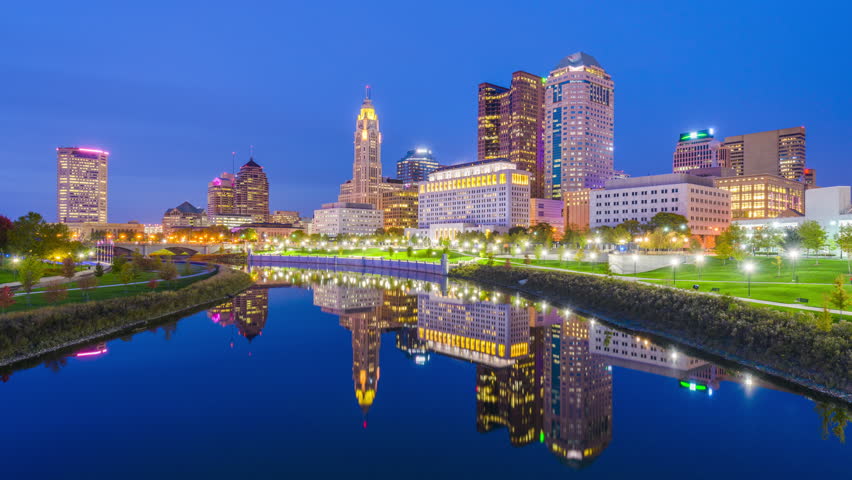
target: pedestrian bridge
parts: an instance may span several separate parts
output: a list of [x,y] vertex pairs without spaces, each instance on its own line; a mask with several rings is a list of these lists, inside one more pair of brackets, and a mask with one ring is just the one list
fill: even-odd
[[[222,243],[208,244],[174,243],[176,242],[164,243],[117,242],[113,245],[118,249],[124,249],[131,253],[134,252],[147,256],[154,252],[165,249],[179,255],[184,254],[188,255],[201,254],[212,254],[217,252],[225,245]],[[115,253],[122,253],[120,251]]]

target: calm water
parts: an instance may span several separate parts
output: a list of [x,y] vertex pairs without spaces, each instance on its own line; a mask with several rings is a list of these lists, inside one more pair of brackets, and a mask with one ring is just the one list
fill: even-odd
[[79,350],[71,355],[7,375],[0,387],[3,411],[0,469],[3,478],[461,478],[513,478],[544,473],[562,477],[632,478],[812,478],[826,473],[849,479],[851,450],[834,436],[823,440],[821,419],[812,400],[766,384],[746,372],[731,371],[569,313],[528,305],[463,287],[356,275],[307,275],[268,270],[265,283],[216,308],[183,318],[178,323]]

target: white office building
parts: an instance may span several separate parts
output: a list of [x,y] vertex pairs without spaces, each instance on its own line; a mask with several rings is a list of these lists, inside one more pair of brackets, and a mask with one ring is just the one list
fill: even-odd
[[657,213],[666,212],[684,216],[693,235],[702,236],[716,236],[728,227],[731,221],[731,205],[729,192],[715,187],[713,179],[680,173],[611,180],[606,183],[605,189],[591,192],[590,211],[590,228],[595,228],[605,226],[614,227],[628,220],[633,220],[643,223],[649,222]]
[[321,209],[314,211],[314,218],[310,232],[335,237],[342,234],[353,235],[370,235],[375,233],[377,229],[383,228],[383,215],[381,210],[377,210],[372,204],[364,203],[335,202],[322,205]]
[[419,184],[418,229],[406,229],[407,234],[427,237],[434,241],[443,238],[455,238],[458,234],[468,231],[496,232],[503,233],[516,226],[529,227],[530,211],[530,173],[517,168],[515,164],[504,159],[492,159],[443,168],[429,174],[427,182]]

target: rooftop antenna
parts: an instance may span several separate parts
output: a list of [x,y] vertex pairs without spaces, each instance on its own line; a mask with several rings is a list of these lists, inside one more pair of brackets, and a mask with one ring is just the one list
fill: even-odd
[[368,85],[366,85],[365,88],[365,98],[368,100],[372,99],[371,98],[371,87]]
[[250,159],[253,159],[253,155],[254,147],[253,145],[250,145]]
[[235,160],[236,152],[232,152],[232,174],[235,175]]

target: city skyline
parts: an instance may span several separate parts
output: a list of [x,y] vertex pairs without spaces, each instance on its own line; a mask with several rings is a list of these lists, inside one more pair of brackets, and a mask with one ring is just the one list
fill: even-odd
[[[611,17],[609,26],[624,33],[613,37],[592,35],[593,28],[580,26],[569,40],[547,30],[538,7],[526,15],[511,7],[498,14],[517,18],[521,28],[539,32],[515,48],[484,54],[469,41],[486,28],[476,26],[453,43],[461,43],[450,61],[428,42],[406,39],[401,46],[385,46],[371,62],[342,61],[351,74],[344,79],[317,63],[319,58],[338,57],[342,46],[322,44],[314,60],[287,49],[295,67],[313,72],[317,89],[333,89],[317,101],[316,95],[294,96],[276,92],[295,87],[292,79],[277,87],[284,73],[263,59],[271,50],[249,51],[250,39],[214,39],[215,19],[226,14],[215,9],[193,29],[216,48],[228,48],[223,62],[229,66],[254,62],[257,74],[237,81],[221,67],[185,60],[189,37],[168,37],[150,45],[130,37],[151,19],[145,16],[104,24],[116,39],[108,46],[86,32],[50,55],[51,33],[5,58],[10,89],[2,97],[8,113],[0,124],[8,134],[0,148],[10,161],[11,196],[3,213],[13,218],[34,209],[50,217],[55,179],[48,166],[56,146],[74,145],[110,150],[110,221],[157,222],[161,212],[185,200],[203,206],[206,193],[202,186],[220,171],[231,171],[232,150],[241,164],[249,159],[249,145],[254,145],[270,176],[272,208],[294,209],[306,213],[331,200],[351,169],[351,123],[365,84],[374,85],[383,120],[385,171],[393,171],[393,161],[415,146],[429,147],[444,164],[462,163],[476,158],[476,87],[485,81],[503,85],[512,71],[548,72],[565,55],[581,50],[595,56],[618,81],[619,110],[615,130],[615,166],[635,176],[666,172],[670,167],[673,134],[712,127],[723,136],[804,125],[809,129],[808,164],[819,171],[821,179],[838,179],[824,185],[851,183],[843,168],[848,144],[842,128],[850,122],[849,99],[834,91],[825,100],[802,68],[794,68],[791,57],[828,65],[841,74],[850,69],[848,60],[834,56],[826,45],[841,44],[840,29],[822,27],[820,41],[809,39],[808,11],[794,19],[750,5],[738,23],[748,34],[721,39],[710,26],[687,26],[678,21],[684,14],[622,4],[621,14]],[[663,18],[672,28],[659,38],[634,37],[643,22]],[[84,16],[82,12],[59,7],[39,16],[45,27]],[[398,56],[404,47],[416,53],[403,66],[419,66],[420,77],[401,76]],[[72,69],[86,60],[99,63],[104,67],[83,80],[71,76]],[[423,19],[454,26],[475,16],[472,6],[452,21],[427,11]],[[738,61],[759,67],[730,77],[725,59],[735,54]],[[245,9],[238,19],[259,22],[258,30],[265,30],[264,10]],[[144,61],[131,70],[117,58],[122,47]],[[806,30],[798,42],[785,42],[783,30],[801,26]],[[178,9],[166,24],[177,26],[189,17],[190,11]],[[154,199],[150,209],[139,211],[135,201],[141,193]],[[175,47],[156,62],[148,58],[149,51]],[[387,44],[389,34],[368,33],[371,43]],[[690,48],[715,61],[711,64],[682,53]],[[595,16],[603,7],[583,6],[577,14]],[[73,112],[74,123],[44,120],[45,116],[63,117]],[[179,162],[184,164],[180,175],[160,176]],[[313,7],[297,7],[292,15],[309,17]],[[96,19],[116,12],[85,11],[85,16]],[[48,61],[36,64],[27,59],[46,55]],[[167,66],[175,71],[165,79],[159,77]],[[5,33],[13,35],[24,25],[13,25]],[[353,27],[335,23],[344,35]],[[628,47],[621,39],[633,35]],[[55,91],[46,87],[59,79]],[[832,104],[828,113],[819,105]]]

